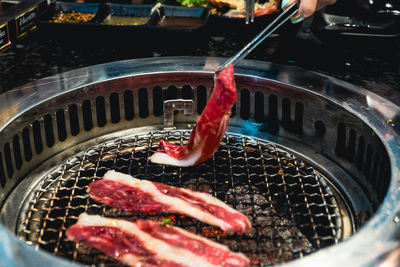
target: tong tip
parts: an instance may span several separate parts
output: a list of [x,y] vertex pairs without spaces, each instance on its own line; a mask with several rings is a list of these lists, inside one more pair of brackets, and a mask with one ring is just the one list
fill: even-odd
[[223,70],[224,69],[223,66],[219,66],[215,68],[214,73],[217,74]]

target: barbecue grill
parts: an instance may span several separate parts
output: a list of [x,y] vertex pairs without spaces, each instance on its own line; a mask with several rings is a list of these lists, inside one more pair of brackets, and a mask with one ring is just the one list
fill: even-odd
[[[118,262],[92,248],[66,240],[65,231],[83,212],[130,220],[141,218],[157,220],[170,217],[175,225],[228,246],[247,255],[254,266],[281,264],[310,266],[311,264],[365,266],[396,259],[400,229],[399,161],[398,106],[372,93],[339,80],[296,68],[255,61],[243,61],[234,70],[239,99],[233,108],[229,125],[220,147],[213,157],[198,166],[183,168],[153,164],[146,159],[157,149],[160,138],[183,145],[189,138],[190,131],[204,107],[212,90],[214,70],[225,59],[179,57],[130,60],[87,67],[40,80],[1,95],[0,140],[0,236],[5,260],[19,264],[44,262],[60,266],[76,263],[114,265]],[[210,193],[247,215],[254,229],[246,235],[233,235],[178,214],[131,214],[108,207],[91,199],[86,192],[88,183],[100,179],[110,168],[140,178]]]

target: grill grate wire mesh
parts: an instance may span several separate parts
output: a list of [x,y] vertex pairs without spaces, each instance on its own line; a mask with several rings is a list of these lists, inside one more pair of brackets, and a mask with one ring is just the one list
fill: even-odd
[[[190,137],[190,130],[158,131],[127,137],[97,145],[69,159],[42,180],[30,198],[27,211],[20,216],[19,236],[29,244],[69,259],[86,264],[105,265],[118,265],[117,261],[83,244],[76,244],[67,240],[65,234],[66,229],[77,221],[78,215],[84,212],[110,217],[121,218],[134,221],[138,218],[155,220],[170,217],[175,225],[228,246],[233,250],[242,252],[247,255],[254,266],[263,266],[286,262],[309,254],[319,249],[339,242],[342,222],[334,190],[317,170],[275,144],[260,140],[233,134],[226,134],[219,148],[212,158],[198,166],[183,168],[153,164],[146,159],[157,149],[160,138],[184,145]],[[178,214],[131,214],[108,207],[91,199],[86,192],[89,183],[100,179],[110,168],[140,178],[209,193],[227,203],[248,216],[254,228],[246,235],[229,235],[219,229]]]

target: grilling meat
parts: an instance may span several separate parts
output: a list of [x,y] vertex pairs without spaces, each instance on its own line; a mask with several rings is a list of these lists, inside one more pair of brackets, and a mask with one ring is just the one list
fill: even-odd
[[68,239],[75,242],[83,242],[126,264],[133,266],[224,266],[229,267],[250,266],[249,261],[243,254],[230,251],[226,246],[216,243],[183,230],[172,226],[162,226],[157,222],[146,220],[139,220],[134,223],[127,221],[107,218],[95,215],[88,215],[84,213],[79,216],[78,222],[70,227],[66,232]]
[[98,202],[104,203],[114,208],[121,209],[130,212],[136,212],[151,213],[155,212],[176,213],[183,214],[199,220],[206,223],[220,227],[223,230],[230,232],[245,233],[249,231],[251,227],[251,223],[246,216],[232,208],[223,202],[215,198],[208,194],[194,191],[188,189],[178,188],[150,181],[137,179],[129,175],[113,171],[109,171],[105,174],[103,179],[89,184],[88,191],[91,197]]
[[236,88],[234,78],[234,73],[232,64],[216,75],[214,83],[214,89],[197,123],[192,130],[190,138],[186,146],[178,145],[161,140],[157,151],[148,159],[154,163],[178,166],[183,167],[196,165],[209,159],[217,149],[223,137],[227,127],[232,108],[235,103],[237,96]]

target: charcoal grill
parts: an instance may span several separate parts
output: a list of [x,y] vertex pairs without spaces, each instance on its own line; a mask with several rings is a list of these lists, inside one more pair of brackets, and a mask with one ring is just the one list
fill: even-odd
[[[83,212],[130,220],[145,218],[155,220],[170,217],[175,225],[227,245],[233,250],[245,253],[255,267],[285,263],[289,266],[308,266],[322,263],[326,266],[373,266],[379,262],[398,260],[398,244],[400,219],[398,159],[399,151],[398,119],[399,107],[372,93],[335,79],[295,68],[254,61],[244,61],[235,68],[238,99],[233,109],[228,129],[217,152],[206,162],[194,167],[182,168],[152,164],[147,159],[156,149],[161,138],[180,144],[187,143],[191,129],[205,105],[213,85],[213,70],[225,59],[180,57],[130,60],[83,68],[37,81],[1,95],[0,140],[0,236],[4,262],[18,265],[43,263],[61,266],[77,263],[115,266],[118,262],[92,248],[70,242],[65,238],[65,231]],[[246,235],[232,235],[179,214],[129,214],[96,202],[89,198],[86,189],[89,183],[99,179],[111,168],[136,177],[210,193],[247,215],[254,229]]]

